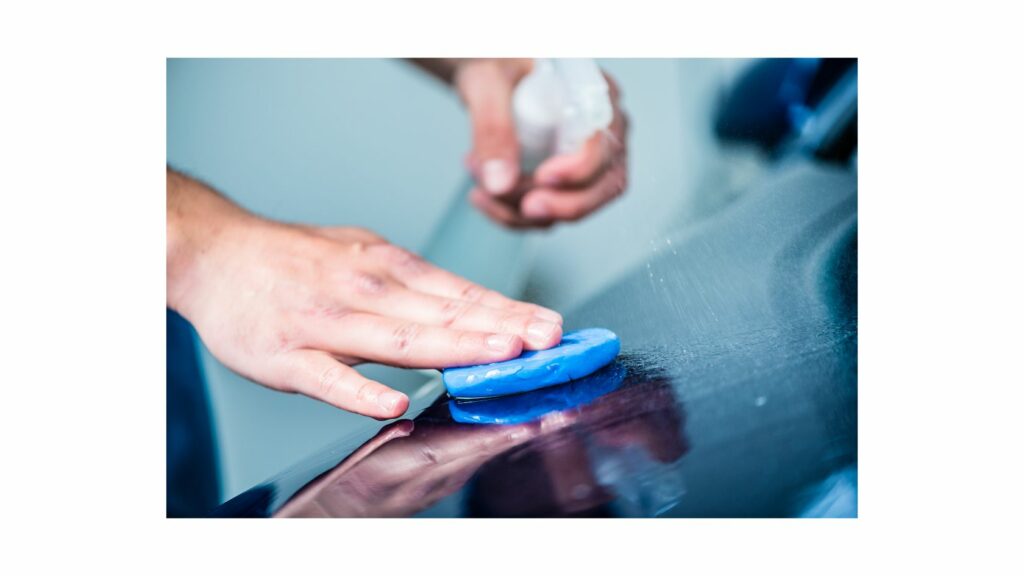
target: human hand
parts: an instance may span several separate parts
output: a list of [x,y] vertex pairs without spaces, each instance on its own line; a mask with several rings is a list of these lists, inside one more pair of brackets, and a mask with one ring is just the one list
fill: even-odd
[[406,412],[408,397],[360,374],[351,367],[365,361],[405,367],[437,368],[502,361],[518,356],[524,349],[545,349],[560,342],[562,317],[551,310],[507,298],[438,268],[366,230],[356,228],[295,226],[272,222],[247,213],[199,183],[168,170],[168,305],[189,319],[212,354],[234,371],[276,390],[300,393],[350,411],[380,419],[394,418]]
[[546,228],[559,221],[575,221],[593,212],[623,193],[627,178],[626,145],[627,119],[620,106],[620,95],[616,82],[606,74],[614,113],[612,122],[607,130],[592,135],[577,152],[549,157],[530,175],[520,174],[519,149],[512,108],[512,96],[516,85],[531,69],[533,61],[520,59],[469,59],[458,62],[452,81],[468,109],[473,133],[473,147],[466,159],[467,167],[479,183],[470,193],[470,201],[487,216],[499,223],[512,228]]

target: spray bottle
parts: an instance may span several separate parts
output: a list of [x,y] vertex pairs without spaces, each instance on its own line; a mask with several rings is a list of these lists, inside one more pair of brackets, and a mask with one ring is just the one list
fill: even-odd
[[[532,173],[549,156],[575,152],[596,132],[606,129],[612,121],[613,111],[607,83],[595,61],[591,59],[535,59],[532,71],[519,82],[513,95],[513,113],[520,146],[521,170],[524,174]],[[474,183],[470,180],[462,187],[426,246],[423,256],[436,264],[473,281],[513,297],[522,292],[538,237],[503,229],[488,220],[471,206],[467,197]]]
[[522,79],[513,94],[513,110],[521,151],[521,167],[524,172],[531,172],[549,156],[576,152],[593,133],[607,128],[611,124],[613,114],[608,85],[595,62],[589,59],[537,59],[531,73]]

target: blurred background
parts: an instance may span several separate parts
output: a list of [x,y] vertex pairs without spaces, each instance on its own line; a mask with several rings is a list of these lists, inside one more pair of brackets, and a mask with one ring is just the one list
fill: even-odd
[[[469,147],[469,123],[457,96],[446,86],[406,62],[393,60],[171,60],[167,60],[167,164],[203,180],[248,209],[274,219],[315,224],[363,226],[472,280],[564,312],[585,301],[648,256],[669,231],[699,224],[727,205],[772,165],[774,150],[794,126],[809,128],[801,107],[811,78],[827,69],[817,60],[599,60],[600,65],[619,82],[629,120],[629,185],[625,195],[590,218],[549,231],[512,234],[476,215],[463,197],[469,184],[461,159]],[[270,391],[231,372],[202,349],[201,362],[212,404],[222,502],[331,444],[365,418],[298,396]],[[781,107],[775,125],[747,118],[731,123],[727,112],[750,109],[731,96],[738,81],[756,87],[760,81]],[[408,393],[430,377],[426,373],[364,365],[360,371]],[[844,151],[841,161],[855,164],[855,151]],[[743,134],[729,131],[742,124]]]

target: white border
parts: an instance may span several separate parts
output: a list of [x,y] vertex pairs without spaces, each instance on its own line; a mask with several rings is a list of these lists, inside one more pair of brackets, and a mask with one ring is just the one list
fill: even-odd
[[[859,573],[868,566],[896,572],[948,569],[969,573],[1020,572],[1019,536],[1001,520],[1020,517],[1021,368],[1020,193],[1021,88],[1011,50],[1019,51],[1019,20],[992,3],[976,2],[961,11],[935,5],[800,2],[628,3],[516,1],[493,6],[478,2],[343,3],[339,2],[108,2],[5,4],[0,22],[3,57],[0,126],[3,141],[2,290],[6,397],[3,402],[5,565],[40,570],[101,568],[105,573],[173,572],[298,573],[315,569],[349,573],[412,572],[554,573],[557,566],[578,573],[726,572]],[[358,521],[312,522],[174,521],[163,519],[164,240],[165,58],[169,56],[421,56],[498,54],[580,56],[860,56],[860,516],[852,521]]]

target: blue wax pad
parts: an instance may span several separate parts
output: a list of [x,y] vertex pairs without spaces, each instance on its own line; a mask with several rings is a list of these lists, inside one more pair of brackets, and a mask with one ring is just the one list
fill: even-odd
[[471,424],[494,424],[503,425],[524,423],[532,421],[554,412],[562,412],[589,404],[598,398],[616,390],[622,385],[626,371],[620,363],[614,363],[582,379],[525,393],[489,399],[459,399],[449,400],[449,412],[455,422]]
[[484,365],[450,368],[443,371],[443,380],[450,395],[457,398],[484,398],[525,392],[581,378],[590,374],[611,362],[620,351],[620,339],[611,331],[600,328],[589,328],[565,334],[558,345],[549,349],[525,352],[515,359]]

